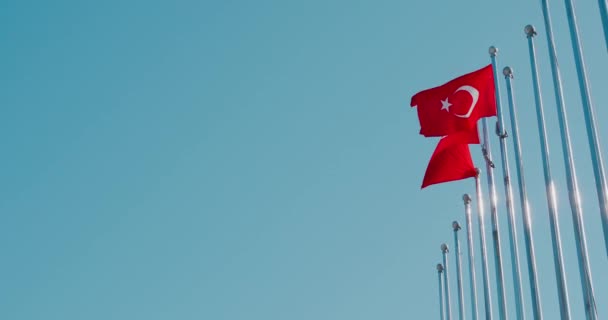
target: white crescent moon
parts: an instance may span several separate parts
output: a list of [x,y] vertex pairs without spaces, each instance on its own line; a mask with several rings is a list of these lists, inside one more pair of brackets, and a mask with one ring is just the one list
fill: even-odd
[[473,100],[471,105],[467,113],[465,114],[454,114],[454,116],[461,118],[469,118],[477,103],[479,98],[479,91],[475,88],[471,86],[467,85],[459,87],[456,91],[455,89],[454,93],[455,93],[459,91],[464,91],[468,92],[471,96]]

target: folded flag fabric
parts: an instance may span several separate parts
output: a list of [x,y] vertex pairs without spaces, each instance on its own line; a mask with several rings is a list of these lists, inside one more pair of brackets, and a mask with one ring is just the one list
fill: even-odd
[[485,117],[497,116],[494,77],[492,65],[488,65],[480,69],[454,79],[440,86],[419,92],[412,97],[410,105],[416,107],[421,128],[419,133],[426,137],[443,137],[439,142],[429,162],[423,179],[422,188],[435,184],[475,177],[476,173],[468,144],[480,144],[477,126],[478,120]]
[[464,131],[447,136],[441,139],[432,155],[426,170],[421,188],[435,184],[464,179],[471,177],[475,177],[477,173],[473,163],[468,144],[471,143],[479,143],[479,140],[476,129],[471,131]]

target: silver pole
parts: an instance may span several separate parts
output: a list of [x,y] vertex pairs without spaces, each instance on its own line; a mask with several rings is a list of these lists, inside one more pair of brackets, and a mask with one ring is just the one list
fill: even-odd
[[480,240],[481,251],[482,261],[482,275],[484,291],[484,301],[486,320],[492,320],[492,310],[491,291],[489,281],[490,276],[489,275],[485,234],[485,227],[483,201],[481,185],[480,180],[480,171],[481,170],[477,169],[477,175],[475,179],[476,185],[476,193],[477,197],[478,213]]
[[446,319],[449,320],[451,319],[451,312],[450,295],[450,291],[448,271],[448,254],[449,250],[447,245],[445,243],[441,244],[441,249],[443,256],[443,264],[444,268],[443,272],[444,278],[445,297],[446,305]]
[[536,267],[536,260],[533,242],[533,237],[527,192],[525,181],[521,147],[520,142],[513,86],[512,87],[513,72],[510,67],[505,67],[502,72],[505,76],[510,115],[511,125],[513,136],[514,148],[516,167],[516,172],[518,180],[520,200],[522,208],[522,214],[524,230],[525,245],[528,262],[528,270],[532,300],[533,311],[534,319],[542,319],[541,300],[538,285]]
[[467,232],[468,261],[469,265],[470,290],[471,292],[471,306],[472,320],[477,320],[478,316],[477,299],[476,276],[474,260],[473,232],[472,221],[471,202],[471,198],[468,194],[464,194],[463,199],[465,207],[465,216]]
[[[498,284],[498,309],[501,320],[505,320],[508,318],[507,305],[507,295],[505,291],[505,280],[502,267],[502,257],[500,251],[500,238],[498,232],[498,217],[496,199],[496,190],[495,188],[493,166],[486,166],[488,173],[488,182],[492,181],[490,188],[490,202],[492,213],[492,222],[494,229],[492,232],[492,238],[494,241],[494,254],[496,270],[496,281]],[[496,55],[499,51],[494,47],[490,47],[489,51],[492,62],[492,68],[494,76],[494,89],[496,92],[496,106],[497,110],[496,114],[500,117],[500,88],[498,84],[498,77],[496,71]],[[513,223],[509,220],[509,238],[511,241],[511,250],[513,253],[511,259],[511,264],[513,268],[515,286],[517,287],[519,282],[519,276],[517,273],[519,270],[519,260],[515,261],[513,257],[519,256],[515,251],[518,245],[513,240],[517,237],[513,237]],[[483,130],[484,148],[487,153],[489,158],[491,158],[491,154],[490,139],[487,126],[487,119],[483,119]],[[510,188],[507,188],[507,208],[509,218],[513,216],[511,213]],[[503,160],[503,175],[505,166],[504,163],[505,154],[503,151],[503,139],[500,139],[501,153]],[[518,316],[519,314],[519,306],[518,308]],[[505,186],[508,184],[505,181]]]
[[[582,49],[573,2],[572,0],[565,0],[567,14],[571,38],[580,90],[588,140],[592,161],[598,199],[604,234],[605,247],[608,253],[608,186],[605,173],[603,160],[595,118],[595,113],[591,98]],[[602,19],[604,20],[605,9],[603,7],[602,14]],[[605,2],[600,0],[601,3],[605,6]],[[592,288],[590,294],[593,295]]]
[[567,180],[568,192],[574,227],[580,276],[582,285],[586,316],[588,320],[595,320],[597,316],[593,293],[590,270],[587,258],[586,238],[582,218],[582,210],[579,199],[579,192],[577,178],[573,158],[568,125],[561,80],[561,75],[558,66],[556,52],[554,43],[549,9],[548,0],[542,0],[541,2],[548,42],[551,68],[552,68],[553,80],[555,91],[558,118],[560,127],[560,133]]
[[444,312],[444,298],[443,293],[444,291],[442,277],[443,267],[441,263],[440,263],[438,264],[437,265],[438,277],[439,291],[438,289],[439,295],[440,315],[440,320],[444,320],[445,319]]
[[526,25],[525,30],[528,40],[530,58],[538,124],[539,136],[540,140],[544,175],[546,187],[546,193],[550,222],[554,265],[556,273],[561,320],[570,320],[570,310],[567,285],[565,274],[558,214],[555,188],[550,167],[549,154],[549,148],[547,138],[543,105],[540,88],[540,83],[533,37],[537,34],[532,25]]
[[460,249],[460,245],[458,237],[458,232],[461,228],[457,221],[453,221],[452,225],[454,233],[455,251],[455,257],[457,277],[457,283],[459,306],[459,320],[465,320],[464,294],[462,281],[463,275],[462,277],[461,262],[460,256],[461,254]]
[[606,1],[607,0],[598,0],[599,4],[601,17],[603,28],[605,39],[606,44],[608,49],[608,5]]

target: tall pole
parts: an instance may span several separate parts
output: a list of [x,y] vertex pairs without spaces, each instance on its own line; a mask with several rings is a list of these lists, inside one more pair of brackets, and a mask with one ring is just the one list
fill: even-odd
[[465,207],[465,216],[467,232],[468,261],[469,265],[470,290],[471,292],[471,306],[472,320],[477,320],[478,317],[477,300],[476,277],[474,259],[473,232],[472,221],[471,202],[471,198],[468,194],[464,194],[463,199]]
[[459,306],[459,320],[465,320],[464,293],[463,286],[461,261],[460,256],[461,254],[460,249],[460,245],[458,237],[458,232],[461,228],[457,221],[453,221],[452,225],[454,233],[455,251],[455,257],[457,277],[457,283]]
[[503,75],[505,76],[507,91],[512,132],[513,136],[516,170],[518,181],[520,200],[522,208],[522,217],[524,229],[524,233],[525,245],[528,262],[528,271],[531,293],[534,319],[542,319],[541,301],[540,296],[537,278],[535,253],[533,243],[533,237],[527,192],[525,181],[521,147],[520,143],[519,132],[513,85],[512,86],[513,73],[512,69],[508,66],[503,69]]
[[608,5],[606,1],[607,0],[598,0],[599,4],[601,17],[603,28],[605,39],[606,44],[608,49]]
[[487,254],[485,234],[485,214],[483,204],[483,198],[480,180],[480,171],[481,170],[477,169],[477,174],[475,178],[477,202],[478,210],[478,223],[480,236],[480,240],[482,263],[482,275],[484,291],[484,301],[486,320],[492,320],[492,310],[491,291],[489,281],[489,274],[487,258]]
[[441,263],[439,263],[438,265],[437,263],[438,279],[439,295],[440,315],[440,320],[444,320],[445,319],[444,312],[444,297],[443,293],[444,291],[442,277],[443,267]]
[[[608,254],[608,190],[602,154],[600,146],[599,138],[596,126],[595,113],[590,94],[582,48],[574,8],[573,0],[565,0],[572,45],[573,47],[576,68],[579,82],[579,87],[581,95],[583,111],[585,119],[587,135],[589,144],[595,179],[596,189],[598,199],[604,234],[605,247]],[[599,1],[605,5],[605,0]],[[602,12],[602,18],[604,19],[604,12]],[[606,25],[604,22],[604,27],[606,31]]]
[[[502,258],[500,255],[500,244],[498,232],[498,214],[496,208],[496,192],[494,180],[493,166],[488,169],[488,181],[492,180],[490,188],[491,205],[492,213],[492,224],[495,225],[492,234],[494,242],[494,247],[496,263],[496,280],[498,283],[498,303],[500,314],[500,319],[505,320],[508,318],[507,311],[507,296],[505,292],[504,277],[502,266]],[[503,172],[507,196],[507,208],[509,220],[509,238],[511,245],[511,263],[513,271],[513,279],[515,290],[516,300],[521,299],[521,294],[517,297],[521,292],[520,288],[519,267],[519,252],[517,249],[517,245],[513,220],[515,215],[513,212],[511,202],[511,186],[508,180],[508,170],[506,173],[504,168],[508,168],[508,163],[506,163],[506,144],[501,136],[500,143],[500,151],[503,162]],[[494,89],[496,92],[496,106],[499,126],[502,131],[502,127],[500,101],[500,88],[498,84],[498,76],[496,72],[496,55],[499,51],[494,47],[490,47],[489,51],[492,62],[492,68],[494,75]],[[484,147],[490,158],[490,140],[487,125],[487,119],[483,119],[483,129]],[[518,316],[524,313],[520,311],[522,304],[516,303]],[[523,319],[521,316],[517,318]]]
[[557,114],[559,123],[568,189],[569,201],[572,213],[578,260],[584,300],[586,317],[589,320],[595,320],[597,316],[592,285],[590,269],[587,257],[586,239],[582,217],[582,210],[579,199],[579,190],[573,158],[568,125],[561,80],[561,75],[557,63],[557,59],[553,36],[549,11],[548,0],[542,0],[541,2],[548,42],[549,53],[556,99],[556,103],[558,110]]
[[553,251],[554,267],[555,267],[561,320],[570,320],[570,311],[568,294],[563,259],[561,239],[558,214],[557,210],[556,193],[552,176],[549,159],[549,149],[547,139],[543,105],[541,95],[536,56],[533,38],[537,33],[532,25],[526,25],[525,31],[528,41],[533,84],[540,141],[546,190],[546,194],[548,207]]
[[441,245],[441,249],[443,257],[443,263],[444,271],[443,269],[444,281],[445,294],[446,308],[446,320],[451,320],[451,312],[450,295],[450,291],[448,271],[448,254],[449,250],[447,245],[444,243],[442,244]]

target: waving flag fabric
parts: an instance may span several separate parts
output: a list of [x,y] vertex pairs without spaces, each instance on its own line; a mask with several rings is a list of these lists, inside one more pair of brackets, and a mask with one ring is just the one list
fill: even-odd
[[420,125],[420,134],[426,137],[443,137],[440,141],[429,162],[422,184],[422,188],[435,184],[463,179],[476,176],[468,144],[480,144],[477,128],[477,123],[480,118],[496,116],[496,103],[494,81],[492,66],[489,65],[485,67],[452,80],[440,86],[419,92],[412,97],[410,105],[417,108]]
[[417,108],[419,120],[421,127],[420,134],[429,137],[439,137],[448,135],[456,132],[469,130],[475,126],[480,118],[494,116],[496,115],[496,105],[494,81],[492,66],[490,65],[452,80],[440,86],[419,92],[412,97],[410,105]]
[[[430,185],[469,178],[476,176],[476,170],[472,160],[468,144],[471,143],[479,143],[479,141],[476,130],[472,132],[461,132],[447,136],[441,139],[436,148],[431,158],[427,167],[421,188],[424,188]],[[473,138],[472,134],[476,135]]]

